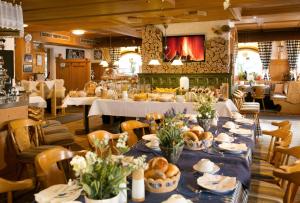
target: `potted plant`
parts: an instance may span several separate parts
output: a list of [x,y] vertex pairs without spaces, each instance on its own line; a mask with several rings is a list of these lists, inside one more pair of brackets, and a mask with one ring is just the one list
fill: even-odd
[[159,139],[160,143],[160,145],[159,145],[164,157],[171,163],[175,164],[178,160],[182,152],[184,146],[184,142],[183,138],[181,134],[181,126],[176,122],[168,122],[168,120],[165,120],[158,131],[157,135]]
[[215,105],[217,100],[213,95],[205,94],[200,94],[197,98],[197,102],[194,103],[195,107],[195,109],[197,112],[198,113],[197,118],[198,123],[206,132],[210,129],[212,122],[212,121],[215,117],[216,113],[215,109]]
[[76,156],[72,159],[70,163],[73,168],[75,172],[76,177],[78,177],[78,183],[82,188],[84,192],[85,196],[85,203],[119,203],[119,194],[124,188],[120,187],[128,175],[132,173],[135,170],[142,168],[144,168],[146,157],[142,156],[137,158],[129,157],[122,155],[117,155],[119,156],[109,154],[108,156],[104,158],[99,156],[93,152],[87,152],[85,156]]

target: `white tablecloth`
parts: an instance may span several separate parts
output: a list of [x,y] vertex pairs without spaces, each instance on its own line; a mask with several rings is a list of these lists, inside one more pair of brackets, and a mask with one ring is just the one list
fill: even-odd
[[[91,107],[89,112],[89,116],[102,115],[122,116],[129,117],[145,117],[146,114],[154,112],[163,113],[172,108],[173,108],[178,112],[182,112],[186,108],[188,114],[195,114],[193,102],[182,102],[184,103],[176,102],[166,102],[144,101],[138,101],[126,100],[128,101],[120,100],[100,99],[96,99],[93,103]],[[228,100],[223,102],[218,102],[216,105],[216,110],[219,116],[230,117],[232,116],[232,111],[237,111],[237,109],[231,100]]]
[[71,97],[67,96],[63,101],[63,103],[62,107],[65,107],[73,105],[77,106],[84,105],[92,105],[95,100],[99,98],[97,97]]
[[38,96],[29,96],[29,106],[41,108],[45,108],[47,107],[47,103],[46,102],[42,97]]

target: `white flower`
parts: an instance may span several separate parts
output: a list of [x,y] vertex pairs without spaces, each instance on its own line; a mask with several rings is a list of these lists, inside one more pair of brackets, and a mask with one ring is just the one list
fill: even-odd
[[77,176],[81,175],[84,171],[86,169],[87,165],[85,158],[81,156],[76,155],[75,158],[74,156],[70,163],[73,167],[74,172],[75,170],[75,175]]
[[95,153],[88,151],[85,156],[86,161],[88,165],[94,164],[97,160],[97,155]]
[[108,137],[110,136],[106,134],[104,137],[103,142],[105,146],[108,145],[110,137]]

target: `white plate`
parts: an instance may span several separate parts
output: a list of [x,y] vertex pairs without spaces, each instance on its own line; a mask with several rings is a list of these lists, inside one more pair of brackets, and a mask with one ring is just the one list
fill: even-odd
[[194,166],[193,164],[193,169],[196,171],[203,173],[215,174],[216,173],[220,170],[220,167],[218,165],[214,164],[214,166],[212,170],[212,171],[209,172],[205,171],[201,171],[197,166],[197,164],[195,164]]
[[147,147],[153,150],[160,151],[160,150],[159,146],[155,146],[154,148],[151,144],[151,142],[149,142],[145,144],[146,146]]
[[235,127],[236,128],[231,128],[227,126],[225,124],[221,126],[224,128],[229,129],[238,129],[239,127],[240,126],[236,124]]
[[254,123],[254,121],[250,119],[242,118],[238,119],[235,119],[235,123],[236,122],[244,124],[253,125]]
[[152,141],[150,140],[155,139],[159,140],[159,138],[155,135],[157,134],[149,134],[142,136],[142,140],[143,139],[147,141]]
[[239,154],[244,152],[248,150],[247,146],[246,145],[246,144],[229,143],[228,143],[222,143],[217,146],[222,150],[232,153],[234,153]]
[[219,193],[227,193],[233,191],[237,186],[236,178],[234,177],[225,176],[208,174],[209,173],[205,173],[205,174],[197,179],[197,184],[202,187],[208,190],[210,190]]
[[226,143],[230,143],[234,141],[234,138],[232,137],[230,137],[228,141],[219,140],[216,136],[216,138],[214,138],[214,140],[221,143],[225,142]]
[[252,134],[252,131],[249,129],[239,128],[237,129],[230,129],[229,132],[240,135],[249,136],[253,135]]

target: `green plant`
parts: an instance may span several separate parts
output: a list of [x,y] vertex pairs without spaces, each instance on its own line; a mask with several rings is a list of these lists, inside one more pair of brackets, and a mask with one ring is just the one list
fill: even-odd
[[160,141],[160,145],[167,148],[172,148],[174,147],[183,145],[184,143],[183,136],[182,138],[180,127],[175,124],[169,123],[164,123],[160,128],[158,131],[157,135]]
[[137,158],[130,157],[126,157],[122,155],[118,156],[110,155],[105,158],[98,157],[96,153],[91,152],[87,152],[86,157],[80,156],[75,156],[70,163],[72,166],[75,173],[79,180],[78,183],[82,188],[88,198],[96,200],[110,199],[118,195],[121,189],[120,184],[124,182],[124,180],[132,171],[137,169],[146,167],[145,163],[146,157],[142,156]]
[[195,107],[195,109],[198,113],[198,115],[197,116],[202,119],[212,119],[214,118],[216,113],[215,109],[215,105],[217,100],[213,95],[203,94],[199,94],[196,99],[196,103],[194,103]]

